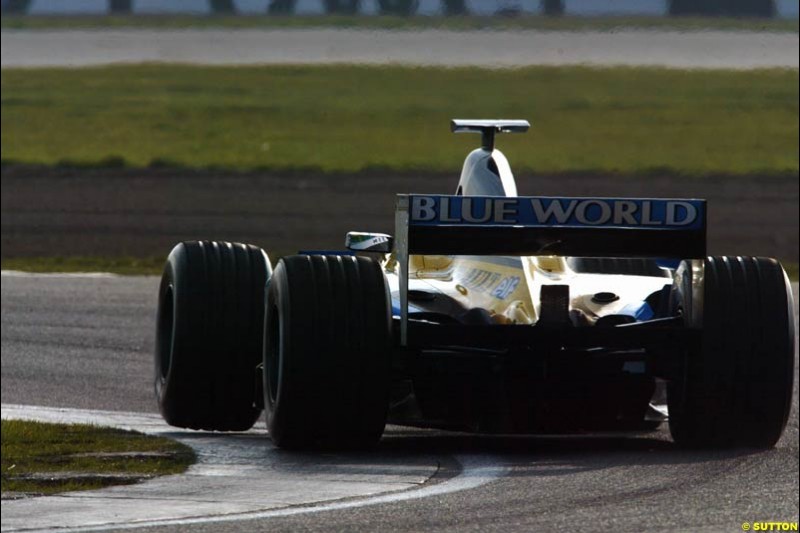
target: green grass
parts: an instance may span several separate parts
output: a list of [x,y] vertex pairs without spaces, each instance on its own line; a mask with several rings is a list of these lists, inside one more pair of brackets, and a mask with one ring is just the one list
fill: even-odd
[[319,15],[285,16],[243,16],[138,15],[134,16],[2,16],[3,29],[64,29],[87,28],[307,28],[311,27],[397,29],[439,28],[455,30],[484,29],[526,29],[564,31],[595,30],[612,30],[622,28],[697,30],[709,29],[790,32],[798,32],[798,19],[774,19],[711,17],[611,16],[605,17],[582,17],[578,16],[552,17],[533,15],[524,15],[513,17],[489,16],[456,16],[452,17],[430,16],[401,17],[397,16],[341,16]]
[[[47,494],[66,491],[95,489],[112,484],[130,483],[139,478],[181,473],[194,461],[195,457],[191,449],[184,445],[168,439],[149,436],[134,432],[87,425],[68,425],[9,420],[2,420],[2,492],[17,492]],[[109,480],[108,474],[130,474],[128,479]],[[94,476],[69,476],[81,474],[98,474]],[[141,452],[157,452],[153,455],[146,455]],[[31,478],[31,474],[40,474],[35,478]]]
[[498,140],[516,170],[566,172],[715,174],[798,174],[798,75],[797,70],[717,71],[617,68],[608,69],[543,67],[507,70],[341,66],[211,67],[144,65],[77,69],[2,69],[2,128],[0,144],[3,163],[144,167],[148,166],[348,172],[371,169],[449,171],[459,168],[466,152],[479,144],[475,135],[450,135],[449,118],[528,118],[534,125],[529,134],[504,136]]
[[37,273],[57,272],[62,273],[97,272],[103,272],[124,275],[161,275],[166,258],[165,256],[147,257],[113,256],[109,257],[95,256],[70,256],[64,257],[58,256],[56,257],[25,257],[3,258],[1,264],[3,270],[13,270]]

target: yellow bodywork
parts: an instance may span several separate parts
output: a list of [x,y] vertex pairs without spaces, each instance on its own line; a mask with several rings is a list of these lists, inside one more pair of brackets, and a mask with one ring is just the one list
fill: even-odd
[[[650,294],[672,281],[662,277],[585,273],[574,272],[567,264],[567,258],[559,256],[524,256],[520,257],[490,256],[411,255],[409,261],[409,279],[412,289],[442,293],[453,299],[464,309],[480,308],[489,312],[496,324],[534,324],[539,320],[540,304],[538,296],[543,285],[557,284],[570,286],[570,312],[574,319],[582,325],[591,325],[603,315],[625,313],[626,304],[641,302]],[[391,279],[396,281],[397,263],[392,253],[386,259],[385,268]],[[594,301],[593,294],[606,291],[614,292],[619,298],[609,303]]]
[[537,307],[531,298],[530,288],[537,281],[545,281],[536,279],[543,272],[556,275],[565,271],[564,259],[560,257],[508,257],[411,255],[409,265],[409,278],[433,281],[438,289],[463,304],[467,308],[483,308],[491,313],[497,324],[531,324],[537,321]]

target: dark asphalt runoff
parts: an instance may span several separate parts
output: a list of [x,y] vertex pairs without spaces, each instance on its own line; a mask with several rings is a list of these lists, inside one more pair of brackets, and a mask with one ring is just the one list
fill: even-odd
[[[4,258],[45,256],[166,256],[177,241],[202,239],[247,242],[263,247],[270,254],[310,250],[332,250],[341,246],[346,232],[356,230],[394,233],[394,207],[397,191],[438,194],[454,188],[453,173],[407,173],[377,172],[328,175],[266,172],[240,173],[162,169],[115,169],[87,170],[14,167],[2,168],[0,183],[0,241],[0,255]],[[593,197],[700,198],[708,200],[708,248],[710,255],[756,255],[772,257],[797,263],[799,252],[800,185],[796,176],[647,176],[615,176],[598,174],[542,175],[523,173],[515,176],[520,195]]]
[[[665,429],[651,433],[621,436],[500,438],[471,436],[390,426],[376,455],[408,457],[410,468],[419,457],[438,457],[440,471],[433,483],[458,473],[454,455],[484,455],[508,467],[503,476],[478,488],[413,500],[266,519],[157,528],[161,531],[241,532],[260,531],[565,531],[632,532],[655,531],[742,532],[744,522],[798,522],[798,401],[796,385],[791,418],[783,438],[774,450],[756,453],[744,451],[687,451],[674,448]],[[2,403],[147,412],[156,411],[151,380],[156,278],[24,276],[2,275]]]

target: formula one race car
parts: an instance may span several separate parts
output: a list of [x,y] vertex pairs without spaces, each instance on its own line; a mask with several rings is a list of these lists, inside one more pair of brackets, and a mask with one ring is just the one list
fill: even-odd
[[376,443],[388,423],[489,433],[524,434],[653,429],[667,416],[674,441],[684,446],[768,448],[779,441],[791,409],[795,338],[791,289],[781,265],[773,259],[749,257],[706,257],[706,202],[693,199],[519,197],[508,161],[494,146],[496,133],[528,131],[528,122],[517,120],[454,120],[452,131],[481,133],[482,145],[467,157],[454,195],[397,195],[395,234],[348,233],[345,252],[300,254],[281,258],[273,270],[266,252],[252,245],[208,241],[179,243],[169,255],[160,285],[156,352],[156,393],[162,415],[172,426],[234,432],[251,428],[264,408],[269,432],[276,445],[288,448],[351,447]]

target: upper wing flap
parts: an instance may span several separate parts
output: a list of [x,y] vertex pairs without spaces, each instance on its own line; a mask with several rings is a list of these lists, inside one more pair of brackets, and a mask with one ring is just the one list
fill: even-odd
[[705,200],[691,199],[591,198],[452,196],[436,195],[410,195],[410,225],[490,225],[536,227],[609,227],[639,229],[700,229],[705,225]]
[[398,235],[407,235],[408,253],[432,253],[466,255],[544,255],[624,257],[700,258],[706,255],[706,201],[697,199],[587,198],[444,196],[436,195],[398,195],[398,210],[407,212],[400,220],[406,220],[396,230]]

